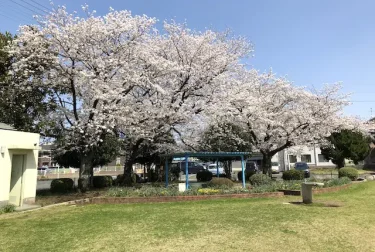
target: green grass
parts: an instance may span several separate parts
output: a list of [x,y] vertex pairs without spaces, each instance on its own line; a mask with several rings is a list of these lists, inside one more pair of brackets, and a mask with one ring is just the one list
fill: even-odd
[[[316,203],[311,205],[295,204],[287,204],[291,202],[301,201],[301,197],[288,197],[277,199],[238,199],[172,203],[160,203],[117,205],[96,205],[55,207],[29,212],[0,215],[0,251],[7,251],[289,251],[375,251],[375,182],[353,184],[350,188],[339,192],[314,196]],[[330,205],[339,207],[326,207]]]

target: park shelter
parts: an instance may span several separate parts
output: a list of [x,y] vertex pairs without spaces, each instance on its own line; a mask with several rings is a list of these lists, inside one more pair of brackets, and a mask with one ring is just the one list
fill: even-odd
[[[185,174],[187,174],[185,182],[186,184],[186,188],[189,188],[188,164],[188,162],[189,158],[193,157],[200,158],[226,158],[224,157],[231,158],[237,158],[241,159],[242,179],[242,184],[244,189],[246,185],[245,182],[245,158],[246,158],[252,154],[249,152],[185,152],[183,153],[178,153],[164,154],[160,156],[166,158],[165,163],[165,184],[167,188],[168,186],[168,172],[169,174],[168,159],[171,158],[184,158],[185,162]],[[217,175],[219,175],[219,172],[217,172]],[[218,170],[218,164],[216,167],[217,167]]]
[[0,205],[11,204],[18,206],[35,203],[36,188],[37,180],[37,168],[39,144],[39,134],[18,131],[6,124],[0,123]]

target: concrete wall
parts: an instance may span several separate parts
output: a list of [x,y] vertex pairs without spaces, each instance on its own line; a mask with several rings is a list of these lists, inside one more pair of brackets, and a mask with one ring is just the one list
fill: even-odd
[[7,204],[9,199],[10,184],[12,165],[12,155],[25,155],[24,170],[22,176],[21,203],[24,202],[33,203],[35,200],[37,177],[37,166],[39,142],[39,134],[30,133],[8,130],[0,130],[0,147],[3,153],[0,153],[0,204]]

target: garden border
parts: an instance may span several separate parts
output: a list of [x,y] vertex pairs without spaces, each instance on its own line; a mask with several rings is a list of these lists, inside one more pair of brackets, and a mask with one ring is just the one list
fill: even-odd
[[66,204],[70,205],[74,204],[78,205],[95,204],[117,204],[140,203],[148,203],[171,202],[196,201],[201,200],[221,199],[244,198],[279,198],[285,195],[281,192],[270,192],[268,193],[258,193],[236,194],[209,195],[202,195],[180,196],[166,196],[144,197],[96,197],[77,200],[66,202]]
[[[230,194],[210,195],[198,195],[176,196],[164,196],[142,197],[95,197],[75,200],[44,206],[37,209],[42,209],[51,207],[55,206],[68,205],[76,205],[99,204],[120,204],[143,203],[153,203],[195,201],[203,200],[222,199],[233,199],[256,198],[280,198],[289,195],[300,196],[300,192],[295,190],[283,190],[277,192],[255,193]],[[334,187],[330,187],[318,189],[312,191],[317,194],[329,192],[334,192],[339,191],[345,189],[349,187],[356,182],[352,182],[352,183],[340,186]],[[287,191],[293,192],[298,194],[290,194],[284,193]]]

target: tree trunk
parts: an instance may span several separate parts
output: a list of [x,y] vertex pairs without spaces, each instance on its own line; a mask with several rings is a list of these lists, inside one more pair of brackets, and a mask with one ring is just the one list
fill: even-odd
[[144,182],[148,182],[146,180],[146,164],[144,164],[143,167],[143,178]]
[[345,166],[345,159],[343,158],[341,158],[337,160],[337,165],[338,169],[339,169]]
[[83,153],[81,156],[79,173],[78,188],[80,192],[85,192],[90,189],[92,185],[93,175],[93,155],[92,151],[87,153]]
[[232,162],[230,159],[229,161],[227,160],[225,161],[223,161],[224,166],[224,170],[227,178],[231,179],[231,172]]
[[272,165],[271,158],[272,160],[272,155],[269,154],[271,153],[266,152],[262,152],[263,156],[262,165],[262,170],[263,174],[268,174],[271,178],[272,174]]
[[127,159],[124,165],[124,175],[123,180],[121,184],[125,186],[133,186],[133,184],[137,181],[134,181],[133,176],[133,160],[131,159]]
[[147,171],[147,182],[153,182],[151,178],[151,166],[152,164],[151,163],[147,163],[146,169]]

